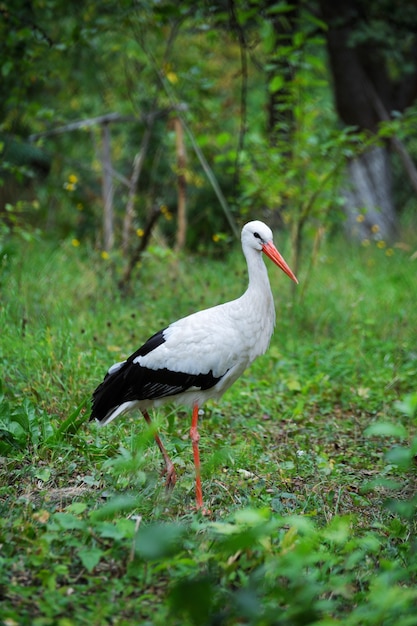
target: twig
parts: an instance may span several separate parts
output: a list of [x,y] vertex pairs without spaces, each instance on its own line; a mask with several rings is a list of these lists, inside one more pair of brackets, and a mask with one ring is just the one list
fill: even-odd
[[131,178],[129,182],[129,192],[123,226],[122,249],[124,254],[127,254],[134,213],[134,208],[136,192],[137,187],[140,176],[148,147],[152,129],[152,119],[146,127],[139,151],[135,156],[133,164],[133,169]]
[[176,106],[165,107],[157,111],[137,116],[131,116],[123,115],[117,112],[108,113],[95,117],[76,121],[42,132],[29,135],[29,141],[35,141],[39,138],[80,130],[105,123],[124,122],[137,122],[145,124],[145,125],[152,124],[155,119],[159,117],[165,117],[172,111],[177,109],[177,107],[181,109],[184,105],[180,103]]
[[104,124],[112,122],[136,122],[137,118],[133,116],[125,116],[115,112],[110,113],[95,117],[73,122],[42,132],[29,135],[29,141],[35,141],[40,138],[64,133],[91,127],[92,126]]
[[133,253],[119,282],[119,287],[122,291],[126,291],[131,279],[132,273],[137,263],[140,261],[141,257],[147,246],[154,227],[161,214],[161,210],[159,206],[154,205],[143,235],[137,248]]

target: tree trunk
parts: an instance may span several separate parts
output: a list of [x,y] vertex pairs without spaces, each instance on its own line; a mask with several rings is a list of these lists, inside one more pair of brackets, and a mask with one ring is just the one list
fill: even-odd
[[392,196],[392,188],[390,158],[389,152],[385,147],[377,146],[369,150],[362,155],[351,160],[347,166],[348,183],[344,191],[345,202],[344,209],[346,216],[346,229],[349,235],[362,241],[367,239],[391,241],[396,233],[396,216]]
[[102,184],[103,206],[103,249],[108,252],[112,249],[114,241],[114,225],[113,202],[114,193],[112,169],[111,151],[110,126],[107,122],[102,124],[102,152],[101,156],[102,164]]
[[[382,119],[389,119],[393,110],[402,110],[412,102],[416,92],[417,69],[413,63],[417,58],[417,45],[412,23],[407,26],[400,11],[396,12],[393,6],[355,0],[320,0],[321,17],[327,24],[326,34],[329,62],[333,78],[333,88],[336,108],[340,118],[347,125],[375,134]],[[374,147],[349,163],[347,169],[348,184],[345,195],[346,199],[347,228],[353,237],[366,238],[373,236],[389,240],[395,235],[397,220],[392,194],[390,157],[388,147]],[[397,75],[394,79],[395,70],[389,68],[386,45],[393,45],[392,41],[384,42],[378,36],[379,20],[393,23],[392,36],[397,38],[398,53],[403,40],[414,41],[405,58],[409,63],[398,64]],[[407,160],[408,173],[412,169]],[[398,142],[392,146],[398,149]]]
[[177,173],[178,204],[177,213],[177,223],[176,250],[179,251],[184,248],[186,240],[187,223],[186,206],[186,178],[185,174],[186,164],[186,155],[183,128],[180,117],[174,118],[174,126],[176,134]]

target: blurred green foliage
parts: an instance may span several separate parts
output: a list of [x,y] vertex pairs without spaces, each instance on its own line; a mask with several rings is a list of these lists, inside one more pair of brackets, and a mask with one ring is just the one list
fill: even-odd
[[[303,5],[293,31],[281,44],[272,23],[279,18],[284,26],[291,16],[291,6],[284,2],[223,4],[157,2],[83,2],[75,7],[59,0],[35,0],[30,3],[19,0],[12,5],[2,4],[0,66],[5,88],[0,102],[3,160],[7,162],[6,144],[18,137],[26,162],[15,157],[3,171],[0,204],[14,206],[27,201],[26,227],[37,227],[58,239],[69,236],[101,246],[102,198],[101,129],[98,123],[56,133],[71,123],[96,118],[107,113],[119,113],[125,120],[111,124],[111,151],[113,171],[116,247],[120,246],[122,223],[127,202],[133,160],[139,149],[150,115],[160,112],[152,124],[151,136],[135,198],[134,232],[143,230],[152,206],[165,206],[170,219],[161,220],[158,227],[166,242],[172,244],[175,238],[178,170],[172,116],[180,115],[186,125],[186,179],[188,220],[187,243],[192,250],[214,248],[212,238],[230,238],[230,224],[195,147],[203,153],[237,223],[255,214],[276,225],[286,224],[292,231],[294,263],[297,267],[305,239],[319,241],[323,227],[332,232],[342,220],[340,186],[344,163],[379,140],[395,135],[412,144],[416,117],[412,110],[381,126],[380,137],[370,137],[351,128],[341,130],[334,113],[324,34],[327,26],[319,20],[313,6]],[[411,189],[403,182],[396,187],[400,203],[414,211]],[[279,109],[275,129],[267,128],[272,94],[277,99]],[[45,162],[50,175],[40,178],[36,168],[36,163]],[[291,80],[282,75],[282,68],[288,66]],[[358,38],[372,36],[358,29]]]

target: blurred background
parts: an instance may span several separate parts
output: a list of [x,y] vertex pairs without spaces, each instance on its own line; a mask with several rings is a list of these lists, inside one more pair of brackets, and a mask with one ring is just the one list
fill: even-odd
[[111,1],[16,0],[0,3],[0,61],[2,86],[0,100],[0,203],[2,255],[12,232],[26,238],[38,236],[98,250],[117,264],[122,281],[128,282],[133,268],[154,235],[161,246],[219,255],[238,233],[245,219],[262,218],[275,229],[284,228],[291,238],[292,263],[297,273],[302,248],[317,249],[323,237],[343,232],[347,240],[391,251],[396,242],[413,252],[417,209],[417,7],[413,1],[359,0],[233,1]]

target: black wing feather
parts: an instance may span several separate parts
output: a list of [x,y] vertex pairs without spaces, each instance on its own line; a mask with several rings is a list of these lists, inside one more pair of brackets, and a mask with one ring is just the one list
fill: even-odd
[[140,348],[127,359],[119,369],[107,374],[103,382],[98,386],[93,395],[91,419],[105,420],[109,413],[125,402],[133,401],[150,400],[172,396],[182,393],[193,387],[205,390],[214,386],[222,377],[215,377],[212,371],[202,374],[192,374],[173,371],[166,368],[156,369],[145,367],[134,361],[138,356],[144,356],[166,341],[164,340],[163,330],[154,335]]
[[164,334],[167,328],[164,328],[150,337],[141,347],[128,358],[128,361],[133,361],[136,357],[140,356],[144,356],[151,352],[159,346],[164,343],[165,343],[165,339]]

